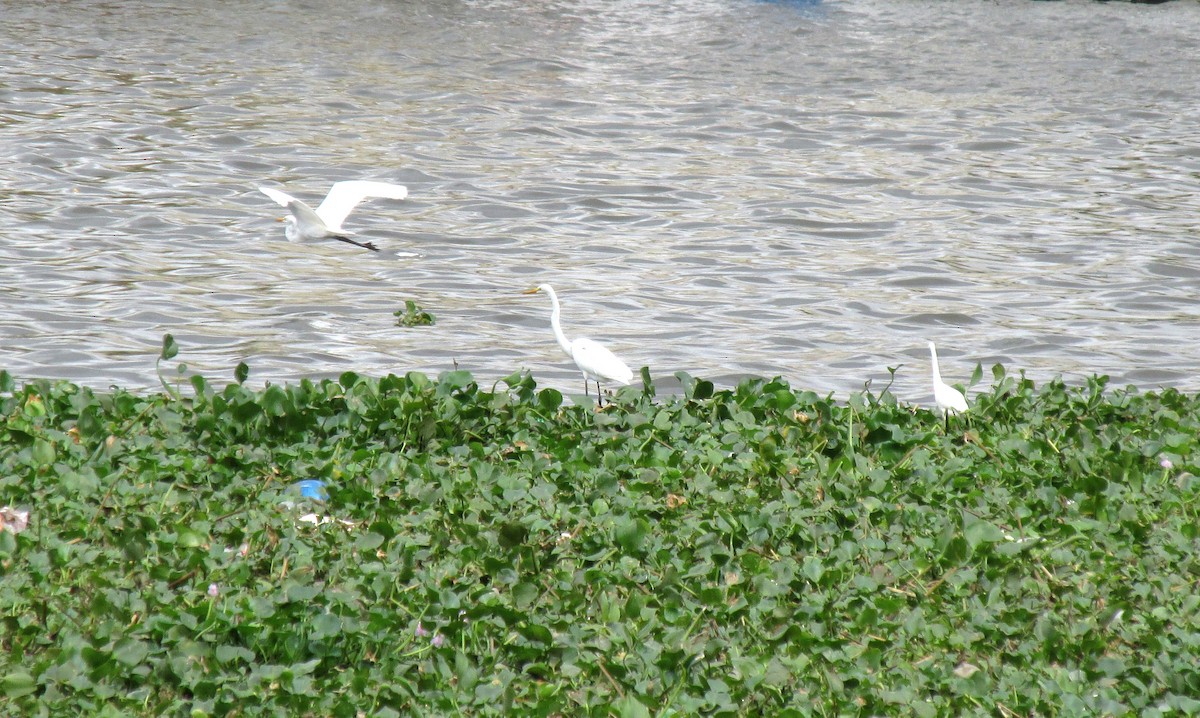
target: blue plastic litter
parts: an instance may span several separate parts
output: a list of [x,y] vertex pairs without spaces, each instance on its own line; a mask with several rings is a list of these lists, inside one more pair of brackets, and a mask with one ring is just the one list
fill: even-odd
[[324,501],[328,498],[328,492],[324,482],[320,480],[311,479],[297,482],[295,486],[299,488],[301,497],[306,498]]

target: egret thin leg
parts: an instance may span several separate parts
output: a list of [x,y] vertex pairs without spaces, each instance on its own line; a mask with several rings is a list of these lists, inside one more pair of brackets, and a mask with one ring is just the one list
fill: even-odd
[[346,236],[334,235],[333,238],[359,247],[378,252],[380,250],[371,242],[359,242]]

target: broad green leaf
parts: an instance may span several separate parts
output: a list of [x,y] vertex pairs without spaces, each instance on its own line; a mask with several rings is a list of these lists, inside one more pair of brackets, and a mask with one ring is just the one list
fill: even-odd
[[265,413],[274,416],[283,416],[287,414],[290,402],[286,392],[280,385],[272,385],[267,387],[263,392],[259,403]]
[[619,546],[627,552],[632,553],[639,551],[643,545],[649,532],[649,523],[643,519],[637,519],[623,515],[615,521],[614,537]]
[[650,711],[642,702],[632,695],[627,695],[622,698],[618,699],[613,705],[617,718],[650,718]]
[[208,541],[208,537],[203,533],[189,526],[176,528],[178,544],[186,548],[196,548],[205,545]]
[[1,681],[4,693],[10,698],[19,698],[30,694],[37,690],[37,685],[36,681],[32,675],[23,671],[19,671],[6,674]]
[[515,607],[522,610],[527,608],[538,598],[540,591],[534,584],[527,582],[521,582],[512,587],[512,593]]
[[563,400],[563,395],[557,390],[550,388],[545,388],[537,393],[537,399],[539,408],[546,412],[552,412],[556,411],[562,406]]
[[973,550],[983,543],[993,543],[1003,540],[1004,536],[1003,531],[998,527],[990,522],[964,514],[964,537],[969,547]]
[[146,657],[149,651],[147,645],[143,642],[139,640],[130,638],[124,638],[116,644],[113,650],[113,655],[116,660],[126,665],[132,666],[141,663]]

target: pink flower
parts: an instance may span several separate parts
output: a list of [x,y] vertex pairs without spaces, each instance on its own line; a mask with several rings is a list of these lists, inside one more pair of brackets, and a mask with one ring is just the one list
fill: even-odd
[[219,587],[217,583],[210,583],[210,584],[207,590],[207,595],[212,598],[217,598],[220,592]]
[[431,641],[431,645],[436,648],[439,648],[443,646],[445,642],[445,638],[443,634],[438,633],[433,637]]
[[1160,465],[1164,470],[1169,470],[1173,468],[1173,464],[1169,458],[1164,458],[1160,461]]
[[419,621],[415,630],[415,635],[418,637],[425,637],[429,635],[429,631],[423,627],[422,623]]

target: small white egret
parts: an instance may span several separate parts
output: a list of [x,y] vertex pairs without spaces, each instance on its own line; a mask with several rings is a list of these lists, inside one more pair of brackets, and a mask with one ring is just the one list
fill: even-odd
[[549,284],[542,284],[537,287],[526,291],[525,294],[546,293],[552,301],[551,325],[558,344],[582,372],[585,379],[585,393],[590,397],[589,381],[596,381],[598,402],[601,406],[600,379],[627,385],[633,380],[633,371],[609,350],[600,344],[588,338],[581,337],[568,341],[560,325],[560,306],[556,293]]
[[949,415],[968,411],[968,405],[965,397],[960,391],[944,382],[941,378],[936,350],[934,342],[930,341],[928,344],[931,355],[932,365],[932,376],[935,402],[945,415],[948,429],[949,423]]
[[399,200],[407,197],[407,190],[405,186],[382,182],[359,180],[336,182],[319,206],[314,210],[303,202],[281,191],[260,185],[259,190],[274,201],[289,210],[290,216],[286,217],[285,235],[289,241],[317,240],[327,238],[332,238],[374,251],[379,251],[373,243],[354,241],[342,228],[342,223],[354,208],[366,198],[379,197]]

